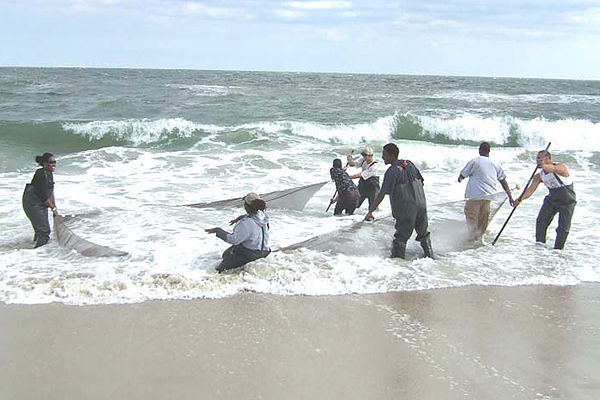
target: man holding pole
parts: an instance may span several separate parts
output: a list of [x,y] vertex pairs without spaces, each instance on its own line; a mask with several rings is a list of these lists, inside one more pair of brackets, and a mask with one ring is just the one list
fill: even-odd
[[481,239],[486,230],[489,223],[490,207],[490,203],[489,196],[496,194],[496,182],[500,182],[509,199],[510,204],[513,205],[513,200],[509,186],[506,180],[506,176],[500,165],[494,162],[489,158],[490,150],[490,144],[487,142],[482,142],[479,147],[479,156],[469,161],[460,173],[457,181],[460,182],[466,178],[469,178],[466,189],[465,194],[466,201],[464,211],[469,232],[470,240],[476,241]]
[[556,214],[559,214],[558,226],[556,230],[557,234],[554,246],[555,249],[563,249],[569,232],[572,218],[576,202],[576,197],[573,186],[573,181],[565,164],[552,162],[550,152],[546,150],[541,150],[536,157],[537,166],[541,169],[540,173],[536,174],[533,178],[531,185],[527,187],[521,196],[514,201],[514,207],[516,207],[524,200],[530,197],[535,191],[542,181],[549,189],[549,193],[545,198],[536,221],[536,242],[545,243],[547,229]]
[[365,147],[361,153],[361,157],[354,161],[351,153],[347,155],[347,165],[361,168],[361,172],[350,176],[353,179],[359,178],[358,189],[360,196],[357,208],[360,208],[365,199],[368,199],[369,208],[374,201],[376,194],[380,191],[379,178],[377,172],[377,162],[374,158],[372,147]]

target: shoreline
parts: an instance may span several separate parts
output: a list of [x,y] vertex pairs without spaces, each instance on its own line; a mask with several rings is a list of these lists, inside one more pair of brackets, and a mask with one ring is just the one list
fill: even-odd
[[0,304],[0,398],[15,399],[103,399],[292,398],[363,398],[386,399],[408,398],[431,399],[562,398],[595,399],[600,391],[600,284],[582,284],[573,286],[475,286],[363,295],[313,296],[279,296],[247,292],[220,299],[149,301],[142,303],[76,306],[57,303],[34,305]]

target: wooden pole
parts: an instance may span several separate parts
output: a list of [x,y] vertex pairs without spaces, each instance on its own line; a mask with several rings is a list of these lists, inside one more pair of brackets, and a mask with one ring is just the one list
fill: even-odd
[[[500,230],[496,236],[491,245],[495,245],[503,231],[507,225],[513,214],[518,206],[515,206],[511,211],[508,217]],[[523,191],[519,197],[519,198],[522,197],[529,186],[535,175],[539,167],[538,168],[537,161],[536,162],[536,166],[532,174],[526,184]],[[545,150],[547,152],[551,144],[551,142],[549,142]]]

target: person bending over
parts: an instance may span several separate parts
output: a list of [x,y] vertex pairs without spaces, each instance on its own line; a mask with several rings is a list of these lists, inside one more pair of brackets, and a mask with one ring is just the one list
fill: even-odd
[[52,210],[54,216],[58,215],[54,194],[54,184],[53,173],[56,168],[56,160],[53,154],[49,153],[45,153],[41,156],[36,156],[35,161],[41,167],[36,170],[31,183],[27,184],[24,190],[22,198],[22,205],[25,213],[31,223],[35,233],[34,236],[35,248],[42,246],[48,243],[51,231],[48,219],[48,209]]
[[334,210],[334,215],[341,215],[344,209],[348,215],[352,215],[357,207],[360,195],[356,186],[352,180],[342,167],[342,163],[340,159],[333,159],[333,166],[330,170],[330,175],[336,186],[336,196],[330,201],[336,203]]
[[241,216],[230,222],[230,224],[235,224],[232,234],[218,227],[214,228],[204,229],[209,234],[215,233],[217,237],[233,245],[222,254],[222,261],[216,268],[218,272],[222,272],[231,269],[243,266],[249,262],[265,257],[270,253],[269,242],[269,222],[268,217],[265,212],[266,208],[266,203],[262,200],[258,194],[252,192],[243,197],[246,214]]
[[354,161],[351,154],[347,154],[347,161],[349,166],[361,168],[361,172],[350,176],[353,179],[359,178],[358,189],[360,196],[357,207],[359,209],[366,198],[368,200],[369,209],[380,189],[378,172],[377,171],[377,162],[374,158],[372,147],[366,147],[361,153],[361,157]]
[[520,197],[514,201],[514,207],[518,206],[522,201],[530,197],[535,191],[542,181],[549,190],[549,193],[544,199],[543,205],[539,211],[536,222],[536,242],[546,243],[546,235],[548,227],[557,213],[559,216],[554,248],[563,250],[570,230],[571,222],[576,203],[576,196],[573,185],[573,180],[569,173],[567,166],[562,163],[553,163],[551,159],[551,154],[547,150],[543,150],[537,153],[536,161],[541,171],[535,175],[531,184]]

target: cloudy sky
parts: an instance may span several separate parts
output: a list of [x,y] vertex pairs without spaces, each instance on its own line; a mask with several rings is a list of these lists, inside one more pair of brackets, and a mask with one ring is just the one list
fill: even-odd
[[312,1],[234,0],[0,0],[0,66],[73,66],[298,71],[500,76],[556,78],[600,79],[600,0],[399,0],[318,0]]

